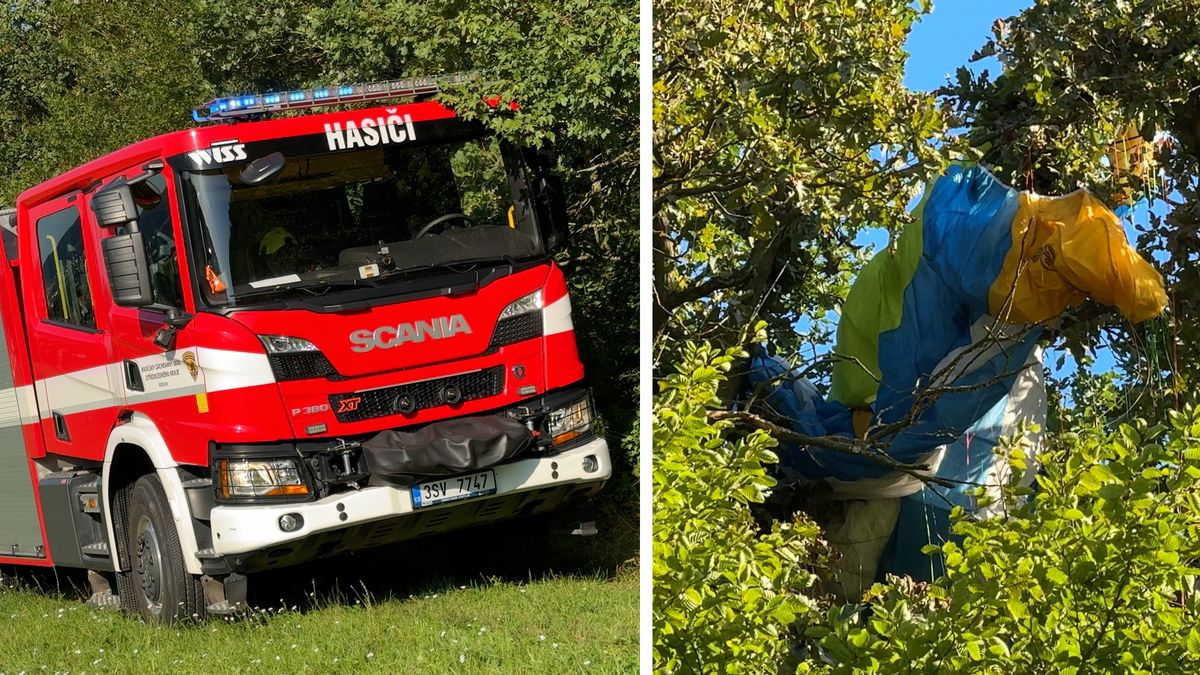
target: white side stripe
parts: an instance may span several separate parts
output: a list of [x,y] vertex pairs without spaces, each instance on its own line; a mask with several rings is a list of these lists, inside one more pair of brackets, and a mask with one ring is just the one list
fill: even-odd
[[111,406],[117,404],[110,378],[110,366],[103,365],[45,378],[44,387],[46,394],[46,405],[42,407],[43,417],[48,417],[50,411],[66,414]]
[[195,349],[198,363],[204,376],[204,380],[208,393],[271,384],[276,382],[266,353],[252,353],[199,347]]
[[26,424],[35,423],[39,420],[38,410],[34,387],[29,385],[25,385],[16,388],[16,394],[17,402],[21,413],[20,424]]
[[[34,422],[40,417],[47,420],[53,411],[64,415],[116,406],[192,395],[204,392],[216,392],[275,383],[266,354],[197,347],[189,347],[134,359],[142,379],[143,391],[127,389],[123,361],[79,370],[38,380],[31,386],[0,389],[0,426]],[[189,360],[195,365],[195,376],[188,366]]]
[[18,404],[18,396],[15,388],[0,390],[0,427],[4,427],[15,426],[21,423],[21,416]]

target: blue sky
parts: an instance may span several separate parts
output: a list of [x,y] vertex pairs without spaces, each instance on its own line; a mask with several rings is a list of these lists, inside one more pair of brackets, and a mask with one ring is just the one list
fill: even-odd
[[968,58],[991,37],[991,26],[996,19],[1014,16],[1033,4],[1032,0],[942,0],[934,3],[934,11],[927,15],[913,28],[906,45],[910,54],[904,83],[911,89],[932,90],[942,85],[947,75],[952,75],[960,65],[967,65],[973,69],[988,68],[994,73],[999,72],[999,63],[994,59],[987,59],[974,64],[968,64]]

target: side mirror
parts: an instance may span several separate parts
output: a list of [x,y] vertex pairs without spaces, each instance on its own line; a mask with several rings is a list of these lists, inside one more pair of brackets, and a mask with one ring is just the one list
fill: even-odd
[[134,231],[126,234],[113,236],[102,240],[101,245],[114,303],[124,307],[143,307],[153,303],[150,284],[150,275],[141,232]]
[[91,200],[91,207],[99,225],[103,227],[113,227],[126,225],[137,220],[137,209],[129,184],[121,183],[109,187],[97,193]]
[[114,303],[124,307],[143,307],[153,303],[150,285],[150,274],[142,235],[137,227],[137,208],[129,184],[122,182],[110,186],[96,194],[91,201],[91,207],[99,225],[103,227],[126,227],[127,233],[103,239],[101,245]]

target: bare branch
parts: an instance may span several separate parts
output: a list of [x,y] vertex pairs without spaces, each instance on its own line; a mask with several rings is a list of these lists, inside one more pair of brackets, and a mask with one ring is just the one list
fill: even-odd
[[865,441],[841,436],[808,436],[779,425],[753,413],[738,411],[715,410],[708,412],[707,419],[712,422],[726,420],[744,424],[765,431],[778,440],[785,440],[856,456],[881,465],[889,469],[907,474],[924,482],[937,484],[946,487],[955,487],[960,482],[944,479],[930,474],[932,469],[926,465],[902,463]]

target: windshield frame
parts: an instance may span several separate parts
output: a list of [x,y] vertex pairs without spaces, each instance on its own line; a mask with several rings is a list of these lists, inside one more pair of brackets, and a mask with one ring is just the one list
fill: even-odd
[[[196,309],[223,313],[247,309],[277,309],[300,306],[310,309],[386,304],[378,300],[400,296],[430,295],[430,289],[440,289],[442,294],[458,292],[464,284],[476,287],[497,277],[551,260],[541,220],[542,212],[529,189],[537,168],[529,165],[522,149],[497,138],[507,184],[515,200],[519,190],[526,226],[522,233],[531,239],[532,253],[518,256],[480,256],[476,262],[464,261],[418,268],[393,270],[377,278],[367,278],[351,285],[340,279],[320,289],[300,290],[301,285],[291,282],[241,295],[227,294],[227,299],[214,301],[206,288],[207,246],[205,241],[209,228],[204,224],[193,174],[239,167],[269,152],[283,151],[286,156],[332,155],[355,152],[365,148],[333,149],[325,146],[328,133],[296,136],[282,136],[246,144],[235,153],[225,153],[232,161],[203,165],[192,151],[168,157],[166,162],[172,167],[187,266],[189,284]],[[483,139],[495,135],[479,123],[450,118],[413,123],[423,136],[418,147]]]

